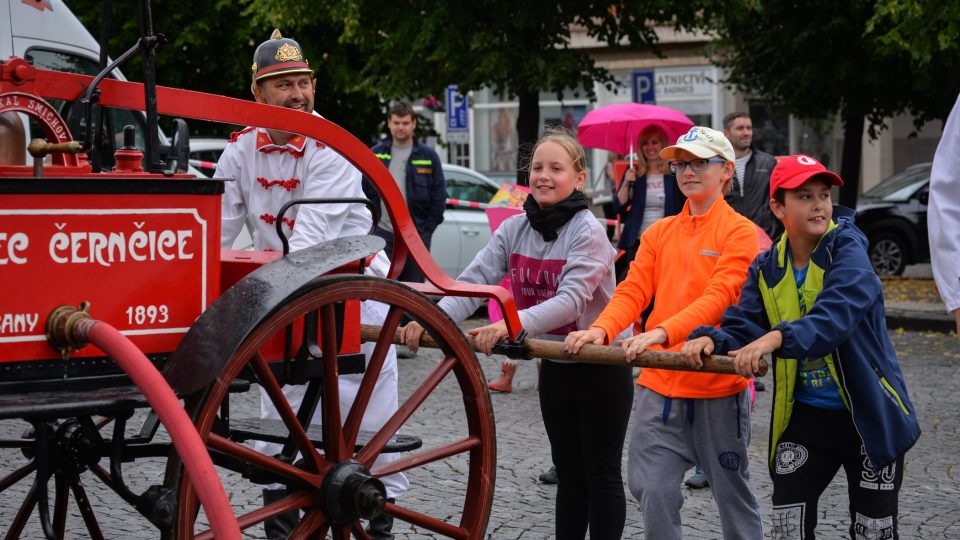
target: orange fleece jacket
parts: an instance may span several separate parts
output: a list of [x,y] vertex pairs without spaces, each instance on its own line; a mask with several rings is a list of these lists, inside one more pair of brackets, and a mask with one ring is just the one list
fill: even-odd
[[[651,350],[679,350],[691,332],[700,325],[719,325],[725,308],[737,302],[747,275],[748,267],[759,252],[758,233],[753,223],[733,210],[721,197],[702,216],[691,216],[688,201],[679,215],[659,219],[643,233],[638,251],[626,278],[616,289],[611,301],[592,325],[605,331],[608,342],[633,323],[635,335],[641,332],[639,317],[655,295],[654,307],[647,321],[646,329],[663,328],[667,334],[667,341],[662,345],[650,346]],[[736,394],[748,386],[748,380],[739,376],[643,368],[637,383],[667,397],[686,398],[715,398]]]

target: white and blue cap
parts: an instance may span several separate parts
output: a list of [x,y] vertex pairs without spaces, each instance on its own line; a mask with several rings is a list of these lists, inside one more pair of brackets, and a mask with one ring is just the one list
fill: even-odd
[[700,158],[708,158],[719,156],[731,162],[735,161],[735,154],[732,145],[722,132],[702,126],[694,126],[686,133],[678,138],[676,144],[662,149],[660,153],[661,160],[674,160],[677,150],[685,150]]

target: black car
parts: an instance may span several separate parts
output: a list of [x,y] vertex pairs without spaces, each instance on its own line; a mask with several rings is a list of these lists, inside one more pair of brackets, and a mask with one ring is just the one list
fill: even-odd
[[931,170],[931,163],[922,163],[911,166],[886,179],[863,194],[859,199],[856,215],[856,224],[869,238],[869,255],[875,271],[880,275],[901,275],[907,265],[929,261],[929,248],[927,232],[927,208]]

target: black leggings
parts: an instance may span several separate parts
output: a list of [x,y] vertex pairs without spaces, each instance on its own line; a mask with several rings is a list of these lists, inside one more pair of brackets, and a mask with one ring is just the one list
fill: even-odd
[[898,495],[902,483],[904,458],[900,456],[895,462],[876,472],[870,468],[860,439],[848,411],[821,409],[795,402],[789,423],[776,448],[774,466],[771,472],[773,483],[773,520],[774,537],[814,539],[817,522],[819,497],[842,466],[847,477],[850,515],[850,538],[897,539]]
[[630,365],[599,365],[580,363],[561,363],[543,360],[540,378],[540,401],[542,414],[558,478],[556,505],[556,539],[584,540],[589,526],[591,540],[621,539],[625,520],[626,504],[621,470],[623,446],[633,398],[633,383]]

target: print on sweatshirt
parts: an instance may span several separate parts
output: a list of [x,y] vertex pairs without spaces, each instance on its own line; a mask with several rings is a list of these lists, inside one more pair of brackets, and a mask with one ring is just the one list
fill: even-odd
[[[517,307],[521,310],[538,305],[556,296],[562,270],[566,261],[562,259],[540,259],[528,257],[517,253],[511,253],[509,259],[510,279]],[[577,329],[576,320],[565,325],[548,331],[548,334],[564,336],[568,333]]]

